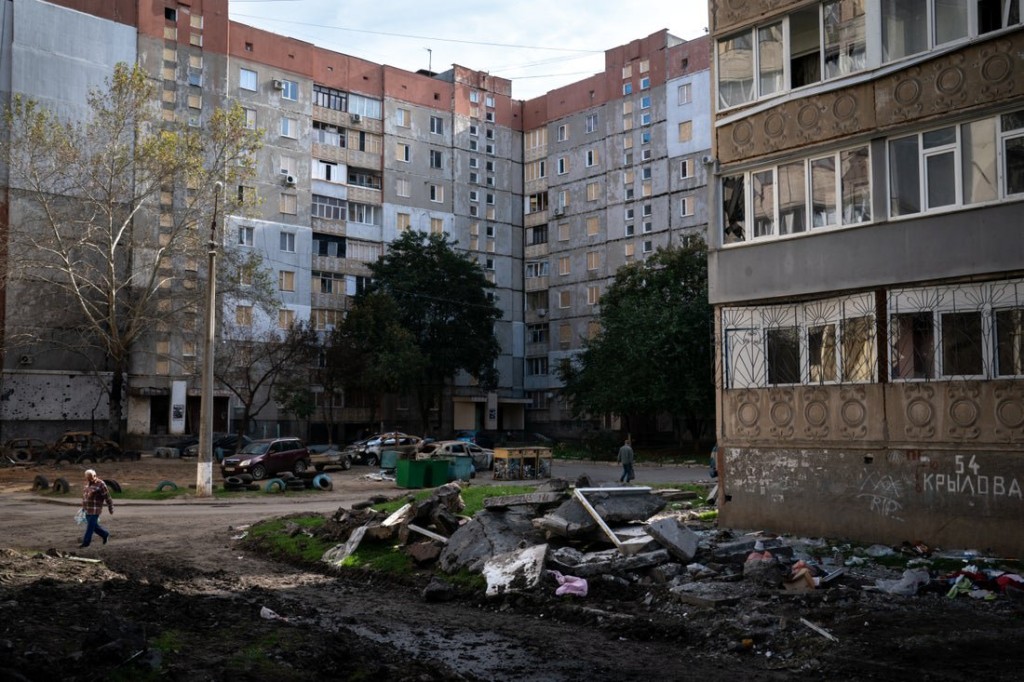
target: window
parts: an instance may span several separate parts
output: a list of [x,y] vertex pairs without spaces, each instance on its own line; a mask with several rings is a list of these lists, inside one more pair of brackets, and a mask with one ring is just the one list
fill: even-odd
[[946,376],[966,376],[975,377],[984,375],[982,318],[980,310],[969,312],[947,312],[940,315],[941,332],[942,374]]
[[411,127],[411,115],[409,110],[402,108],[396,108],[395,113],[395,118],[396,126],[401,127]]
[[281,136],[296,139],[298,136],[298,122],[296,119],[288,117],[281,117]]
[[429,184],[429,197],[430,201],[440,203],[444,201],[444,189],[442,185],[434,184]]
[[321,218],[332,220],[346,220],[347,217],[345,200],[333,197],[312,194],[311,216]]
[[628,82],[623,84],[622,90],[623,96],[632,94],[632,83]]
[[279,200],[279,210],[282,214],[295,215],[297,212],[297,194],[291,193],[281,193]]
[[312,163],[312,175],[314,179],[324,180],[331,182],[343,182],[343,178],[339,174],[338,166],[336,163],[318,160],[314,159]]
[[248,327],[252,326],[253,312],[252,306],[238,305],[235,311],[235,317],[236,325],[240,327]]
[[495,136],[494,130],[491,128],[487,128],[485,132],[485,137],[488,139],[493,140]]
[[479,159],[476,157],[471,157],[469,160],[469,167],[472,168],[478,168],[479,166]]
[[631,207],[626,207],[624,214],[624,218],[626,221],[630,221],[634,219],[635,215],[635,209]]
[[624,228],[624,232],[625,236],[634,236],[635,232],[635,225],[632,223],[627,223]]
[[479,103],[479,97],[480,93],[476,90],[472,90],[469,94],[469,101],[473,103]]
[[546,163],[543,159],[525,164],[525,180],[529,182],[530,181],[538,180],[546,177]]
[[799,339],[798,328],[794,326],[771,329],[766,330],[767,381],[769,385],[788,384],[800,384]]
[[572,333],[571,324],[563,322],[559,324],[558,334],[559,348],[565,350],[571,348]]
[[571,274],[571,264],[569,256],[561,256],[558,260],[558,267],[560,276],[565,276]]
[[396,160],[406,163],[410,161],[410,147],[408,144],[399,142],[400,143],[396,143]]
[[243,111],[245,119],[245,126],[247,129],[254,130],[257,128],[257,113],[255,109],[247,108],[243,108]]
[[564,290],[559,292],[558,296],[559,306],[560,309],[565,309],[570,307],[572,298],[570,290]]
[[693,216],[694,212],[694,199],[690,196],[680,198],[680,217],[686,217]]
[[487,194],[486,195],[486,203],[490,205],[494,205],[496,201],[495,199],[495,195],[490,193],[489,193]]
[[557,175],[563,175],[568,173],[568,168],[569,166],[567,157],[561,157],[557,159]]
[[558,126],[557,130],[556,138],[559,142],[568,140],[568,126],[564,124]]
[[283,87],[282,94],[282,98],[288,100],[297,101],[299,96],[299,86],[297,82],[286,80],[282,80]]
[[591,216],[586,219],[586,232],[588,236],[597,236],[600,231],[600,220],[598,216]]
[[526,372],[528,376],[540,376],[548,374],[548,360],[545,356],[540,358],[526,358]]
[[832,323],[809,326],[807,330],[808,379],[811,384],[818,384],[836,381],[837,377],[836,355],[837,351],[836,338],[836,325]]
[[475,139],[470,139],[469,142],[469,150],[472,151],[477,151],[478,149],[478,141]]
[[893,139],[889,143],[890,211],[892,216],[908,215],[961,203],[960,185],[957,181],[957,126],[953,126],[916,135]]
[[495,117],[494,112],[489,111],[485,113],[485,121],[489,122],[493,122],[495,121]]
[[254,228],[250,226],[242,226],[238,228],[238,244],[242,246],[254,246]]
[[680,179],[685,179],[693,176],[693,163],[692,159],[683,159],[680,163],[680,176],[679,174]]
[[279,271],[279,290],[289,292],[295,292],[295,271],[283,271]]
[[347,137],[344,130],[335,126],[317,121],[313,121],[312,126],[312,138],[313,142],[325,145],[339,147],[346,147]]
[[249,69],[241,68],[239,78],[239,87],[244,90],[255,91],[258,89],[258,76],[257,72]]
[[280,234],[280,251],[285,252],[294,253],[296,250],[296,234],[292,232],[286,232],[282,231]]
[[380,225],[379,216],[382,209],[380,206],[349,201],[347,205],[348,217],[347,221],[367,225]]
[[444,230],[444,222],[442,218],[430,218],[430,228],[432,234],[442,234]]
[[571,231],[569,223],[560,223],[558,226],[558,236],[557,238],[559,242],[569,241],[570,239]]
[[891,316],[892,349],[892,379],[929,379],[935,376],[934,360],[935,356],[933,315],[931,311],[895,314]]
[[485,162],[485,170],[490,173],[490,172],[494,172],[494,167],[495,169],[494,162],[489,160]]
[[585,129],[586,133],[592,133],[597,131],[598,123],[598,117],[596,113],[588,114],[585,119]]
[[469,175],[469,182],[472,184],[479,184],[479,174],[475,172],[471,172]]
[[597,149],[593,149],[586,152],[586,167],[592,167],[598,164],[599,158],[599,154]]
[[683,121],[678,124],[678,142],[689,142],[692,138],[692,121]]
[[295,319],[295,311],[288,309],[279,309],[278,327],[281,329],[288,329],[293,326]]
[[643,131],[641,134],[641,143],[645,145],[650,144],[652,140],[652,133],[649,131]]
[[599,252],[595,251],[587,252],[586,260],[587,258],[587,271],[595,271],[599,269],[600,265],[600,256]]
[[1000,128],[1003,134],[1002,145],[1004,161],[1005,193],[1009,195],[1024,193],[1024,109],[1000,116]]
[[641,98],[640,103],[640,107],[642,110],[649,109],[651,106],[652,99],[650,95],[646,95]]
[[527,326],[527,330],[528,342],[532,344],[546,343],[548,339],[548,326],[545,324],[533,324]]
[[587,286],[587,303],[590,305],[597,305],[600,299],[600,287],[595,285],[596,286]]
[[485,106],[489,108],[495,108],[495,97],[492,95],[486,95],[485,100]]
[[319,233],[314,233],[312,243],[312,255],[319,257],[342,258],[346,258],[346,239],[343,237]]
[[444,120],[440,117],[434,116],[430,116],[430,132],[433,134],[444,135]]
[[487,144],[485,147],[485,153],[491,155],[495,154],[495,146],[492,144]]
[[650,240],[645,240],[642,244],[642,253],[647,254],[653,252],[653,242]]
[[1019,376],[1024,375],[1024,308],[998,310],[994,312],[996,343],[996,376]]
[[411,226],[411,215],[407,213],[397,213],[396,218],[396,229],[401,233],[409,230]]
[[623,250],[625,259],[631,258],[635,256],[635,244],[631,243],[626,243],[628,244],[624,244]]
[[337,111],[347,111],[348,94],[342,91],[315,84],[313,86],[313,105]]
[[549,265],[548,261],[528,261],[526,264],[526,278],[546,277],[549,273]]
[[692,102],[692,83],[685,83],[677,86],[677,105],[684,105]]
[[652,215],[653,211],[652,210],[652,206],[649,204],[644,204],[642,208],[642,214],[644,217],[648,217]]
[[396,196],[407,198],[410,197],[410,180],[407,178],[396,178]]
[[625,79],[631,78],[632,74],[632,63],[623,66],[622,71],[622,78]]
[[652,178],[653,169],[650,165],[642,166],[641,173],[641,178],[644,180],[648,180]]
[[644,221],[642,227],[642,232],[645,234],[649,233],[653,231],[653,223],[650,221]]
[[477,191],[473,190],[469,192],[469,201],[472,202],[476,202],[479,200],[479,196]]
[[651,82],[650,77],[643,77],[640,81],[640,90],[646,90],[650,88]]
[[439,169],[443,168],[443,157],[441,151],[432,149],[430,152],[430,167],[435,169]]

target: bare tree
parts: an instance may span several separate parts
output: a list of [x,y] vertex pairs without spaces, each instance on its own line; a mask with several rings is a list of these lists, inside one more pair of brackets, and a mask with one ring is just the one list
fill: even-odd
[[[0,142],[0,163],[7,163],[9,176],[9,251],[7,275],[14,302],[30,314],[13,319],[13,337],[7,341],[27,348],[42,347],[76,354],[109,394],[111,434],[120,432],[124,383],[131,370],[133,353],[145,335],[156,330],[178,331],[193,328],[201,294],[209,220],[213,207],[215,181],[236,187],[254,173],[254,155],[261,145],[262,132],[246,128],[242,109],[215,110],[201,129],[162,120],[157,89],[140,67],[120,63],[103,88],[92,91],[83,120],[68,120],[30,100],[15,98],[3,113],[9,135]],[[221,214],[245,212],[239,197],[227,196]],[[111,372],[110,385],[101,378]]]

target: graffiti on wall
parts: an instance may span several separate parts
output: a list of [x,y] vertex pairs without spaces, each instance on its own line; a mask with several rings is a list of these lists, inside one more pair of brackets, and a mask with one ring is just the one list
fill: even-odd
[[955,455],[953,472],[922,472],[920,476],[920,492],[960,495],[1004,497],[1024,500],[1020,483],[1015,477],[985,474],[975,455]]
[[867,501],[870,512],[894,521],[904,521],[900,515],[904,509],[902,499],[908,484],[890,475],[869,471],[862,478],[856,497]]

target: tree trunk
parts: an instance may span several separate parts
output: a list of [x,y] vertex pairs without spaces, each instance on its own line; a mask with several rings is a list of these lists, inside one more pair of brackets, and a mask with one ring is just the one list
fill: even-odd
[[122,442],[121,433],[123,410],[123,396],[125,392],[125,374],[119,367],[114,370],[110,388],[109,399],[108,437],[112,440],[120,444]]

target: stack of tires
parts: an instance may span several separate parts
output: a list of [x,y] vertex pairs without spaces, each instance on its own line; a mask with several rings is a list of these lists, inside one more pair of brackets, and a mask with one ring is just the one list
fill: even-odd
[[254,482],[253,477],[249,474],[238,474],[240,475],[226,477],[224,481],[224,490],[233,492],[250,491],[254,491],[259,490],[259,485]]

